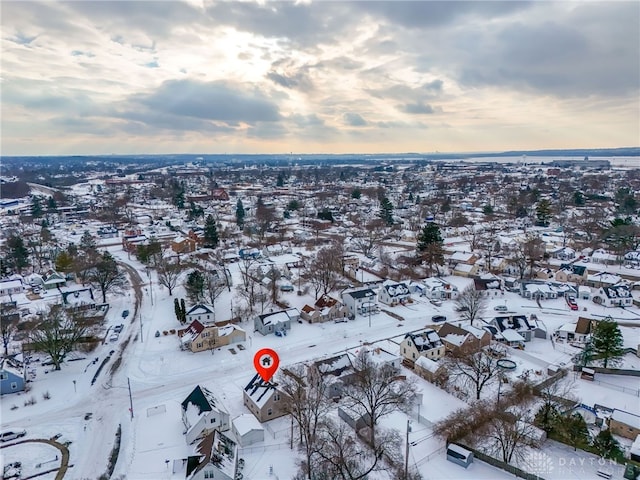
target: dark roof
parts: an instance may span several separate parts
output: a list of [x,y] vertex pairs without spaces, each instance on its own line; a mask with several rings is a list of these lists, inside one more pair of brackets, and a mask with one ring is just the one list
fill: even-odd
[[186,411],[189,403],[193,404],[199,408],[199,413],[206,411],[211,411],[213,410],[212,406],[215,406],[214,398],[212,393],[206,389],[201,388],[198,384],[194,389],[189,395],[182,403],[182,409]]
[[[495,317],[496,322],[501,332],[507,329],[512,329],[517,331],[526,330],[531,330],[532,328],[527,321],[526,316],[522,315],[515,315],[512,316]],[[511,323],[511,326],[508,324]]]
[[[436,331],[431,329],[428,329],[421,332],[415,333],[406,333],[405,338],[410,338],[418,351],[421,352],[430,350],[442,346],[442,342],[439,335]],[[469,334],[466,331],[465,334]]]
[[[248,394],[255,402],[259,402],[264,396],[272,390],[275,390],[275,386],[269,382],[265,382],[260,376],[259,374],[255,374],[254,376],[244,389]],[[260,393],[259,390],[263,390]]]
[[346,292],[345,295],[349,295],[354,298],[364,298],[375,297],[375,292],[371,289],[367,288],[365,289],[358,290],[356,291]]

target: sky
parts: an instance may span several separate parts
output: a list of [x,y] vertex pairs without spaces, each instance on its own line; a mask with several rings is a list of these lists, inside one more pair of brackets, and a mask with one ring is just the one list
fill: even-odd
[[169,153],[287,153],[472,152],[555,148],[602,148],[640,145],[640,2],[474,1],[340,1],[302,2],[116,1],[4,1],[0,2],[1,52],[1,154],[10,155]]

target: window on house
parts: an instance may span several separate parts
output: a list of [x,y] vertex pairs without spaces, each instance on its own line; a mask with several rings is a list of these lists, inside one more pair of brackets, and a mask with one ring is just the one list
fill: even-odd
[[214,477],[214,473],[213,471],[205,470],[204,473],[204,478],[207,479],[213,479]]
[[416,357],[414,352],[412,355],[413,360],[414,359],[416,358]]
[[214,418],[213,417],[210,421],[212,424],[215,423],[216,419]]
[[196,346],[196,348],[202,348],[203,344],[201,343],[197,343]]
[[275,393],[274,396],[274,401],[278,401],[280,400],[280,396],[279,393]]
[[12,382],[11,384],[11,388],[12,390],[16,390],[18,387],[16,382]]
[[8,379],[8,374],[6,373],[0,373],[0,380],[4,380]]
[[403,347],[403,354],[406,354],[406,348]]
[[272,415],[272,410],[270,407],[267,411],[267,415],[270,416]]

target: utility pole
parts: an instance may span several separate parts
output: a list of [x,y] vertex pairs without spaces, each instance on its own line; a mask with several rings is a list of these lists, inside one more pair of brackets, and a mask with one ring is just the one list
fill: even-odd
[[140,340],[142,344],[143,342],[143,326],[140,312],[139,314],[140,326]]
[[133,406],[132,399],[132,395],[131,390],[129,377],[127,377],[129,394],[130,404],[131,419],[133,420],[134,416]]
[[407,422],[406,431],[406,437],[405,458],[404,479],[408,480],[409,476],[408,473],[409,451],[409,434],[411,430],[410,425],[410,421],[408,418]]

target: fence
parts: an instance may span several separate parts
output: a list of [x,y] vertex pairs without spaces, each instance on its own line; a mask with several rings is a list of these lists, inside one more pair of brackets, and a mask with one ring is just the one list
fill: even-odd
[[544,478],[537,475],[528,473],[515,466],[506,463],[477,450],[469,447],[459,442],[456,443],[473,452],[474,456],[478,459],[495,467],[503,470],[525,480],[544,480]]
[[239,454],[240,456],[248,454],[257,453],[268,451],[284,449],[290,449],[290,445],[289,441],[284,443],[280,443],[253,447],[247,447],[239,449]]

